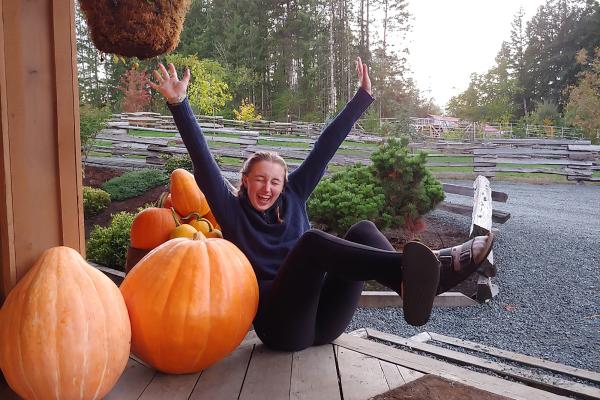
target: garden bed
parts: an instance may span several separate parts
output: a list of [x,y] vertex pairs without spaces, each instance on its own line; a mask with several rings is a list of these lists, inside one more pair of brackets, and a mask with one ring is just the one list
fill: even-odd
[[[433,249],[437,249],[456,245],[468,240],[468,234],[463,227],[426,216],[423,219],[425,223],[424,230],[418,233],[406,231],[402,229],[389,229],[384,231],[385,235],[392,244],[396,250],[401,250],[406,243],[411,240],[419,240]],[[94,225],[106,226],[110,223],[111,215],[121,211],[135,212],[137,208],[157,200],[161,193],[168,190],[166,184],[150,190],[139,196],[121,201],[111,201],[109,207],[96,216],[85,219],[86,241]],[[119,176],[127,171],[120,169],[115,169],[107,167],[86,166],[83,184],[87,186],[101,187],[103,183],[114,177]],[[476,278],[465,281],[455,289],[470,296],[476,291]],[[365,290],[390,290],[374,282],[368,282]]]

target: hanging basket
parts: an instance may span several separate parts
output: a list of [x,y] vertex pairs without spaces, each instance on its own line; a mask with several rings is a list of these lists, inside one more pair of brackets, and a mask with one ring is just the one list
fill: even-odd
[[149,58],[172,51],[178,44],[185,16],[192,0],[80,0],[80,5],[86,19],[92,41],[100,51],[127,57]]

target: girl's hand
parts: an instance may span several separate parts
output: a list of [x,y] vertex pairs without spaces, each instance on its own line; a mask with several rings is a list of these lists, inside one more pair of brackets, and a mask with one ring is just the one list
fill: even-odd
[[176,103],[180,102],[185,98],[190,78],[190,72],[188,68],[186,68],[183,78],[179,80],[176,69],[172,63],[168,63],[168,72],[162,63],[159,64],[160,73],[156,70],[153,71],[153,75],[158,83],[155,83],[149,80],[148,82],[149,86],[156,90],[170,103]]
[[359,86],[371,95],[372,94],[371,89],[371,82],[368,73],[368,68],[366,64],[363,64],[361,58],[357,56],[356,64],[356,68],[359,82]]

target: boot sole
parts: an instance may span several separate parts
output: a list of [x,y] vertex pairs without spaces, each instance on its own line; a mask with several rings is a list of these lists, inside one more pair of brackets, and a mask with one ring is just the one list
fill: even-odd
[[430,317],[440,278],[440,262],[430,248],[419,242],[409,242],[404,246],[403,255],[403,289],[402,291],[404,318],[408,324],[415,326],[421,326],[427,323]]

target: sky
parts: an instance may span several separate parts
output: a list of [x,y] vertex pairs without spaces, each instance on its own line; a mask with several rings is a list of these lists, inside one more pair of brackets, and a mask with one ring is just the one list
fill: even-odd
[[525,11],[524,22],[529,21],[535,14],[539,6],[545,4],[546,0],[409,0],[409,9],[412,15],[412,30],[407,37],[409,53],[409,67],[418,86],[425,98],[434,97],[434,103],[443,108],[451,97],[467,89],[471,73],[484,73],[495,65],[495,58],[504,40],[510,40],[511,24],[520,7]]

